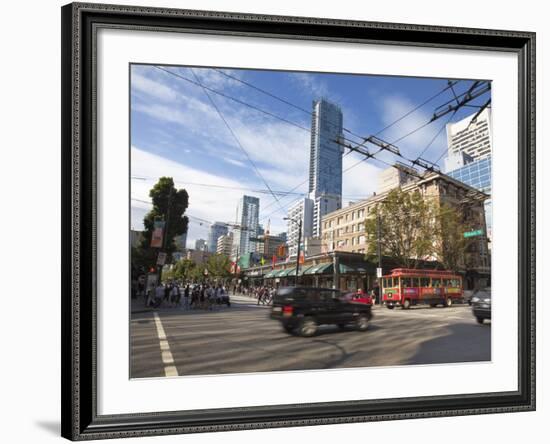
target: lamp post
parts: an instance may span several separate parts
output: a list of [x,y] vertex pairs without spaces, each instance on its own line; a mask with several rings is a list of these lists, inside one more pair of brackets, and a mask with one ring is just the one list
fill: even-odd
[[293,218],[286,217],[282,220],[289,220],[294,223],[299,225],[298,226],[298,232],[297,253],[296,265],[295,278],[295,286],[299,285],[298,284],[298,277],[300,261],[301,238],[302,234],[302,219],[297,220]]

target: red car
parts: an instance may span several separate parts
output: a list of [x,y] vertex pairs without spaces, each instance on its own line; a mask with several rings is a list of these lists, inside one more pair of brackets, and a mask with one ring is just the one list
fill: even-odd
[[358,291],[345,294],[344,297],[347,301],[365,304],[370,305],[372,305],[372,297],[366,293],[361,290],[358,290]]

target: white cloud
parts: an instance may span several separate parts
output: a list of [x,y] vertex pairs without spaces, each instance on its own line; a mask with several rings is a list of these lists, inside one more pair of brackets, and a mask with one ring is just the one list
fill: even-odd
[[289,75],[293,81],[297,83],[300,88],[304,90],[310,94],[315,98],[324,97],[329,95],[329,91],[328,87],[326,83],[318,79],[312,75],[307,73],[293,73]]
[[[415,159],[431,142],[430,146],[422,156],[425,160],[435,160],[446,147],[446,134],[444,129],[440,130],[445,121],[435,121],[401,140],[396,142],[396,146],[400,148],[400,152],[405,156],[411,159]],[[431,118],[431,114],[420,108],[379,135],[381,139],[391,143],[412,132],[428,122]],[[388,96],[380,101],[382,108],[381,116],[385,125],[389,125],[413,109],[416,105],[408,99],[401,96]],[[383,159],[392,162],[397,160],[404,161],[395,156],[384,154]],[[441,132],[432,143],[431,141],[439,130]]]
[[345,171],[343,175],[343,204],[346,205],[347,201],[356,201],[368,198],[377,190],[378,184],[378,176],[382,169],[374,165],[372,160],[361,161],[361,155],[348,155],[343,158],[343,170]]

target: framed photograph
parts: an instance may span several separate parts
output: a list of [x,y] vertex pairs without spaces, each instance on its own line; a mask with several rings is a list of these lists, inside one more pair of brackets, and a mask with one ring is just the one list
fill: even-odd
[[535,33],[108,5],[72,3],[62,8],[62,436],[78,440],[525,411],[535,409]]

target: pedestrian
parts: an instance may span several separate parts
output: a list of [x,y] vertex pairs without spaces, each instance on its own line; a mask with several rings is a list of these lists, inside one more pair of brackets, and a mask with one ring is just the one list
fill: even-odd
[[183,299],[183,307],[186,312],[189,308],[190,287],[188,283],[187,284],[184,290]]

